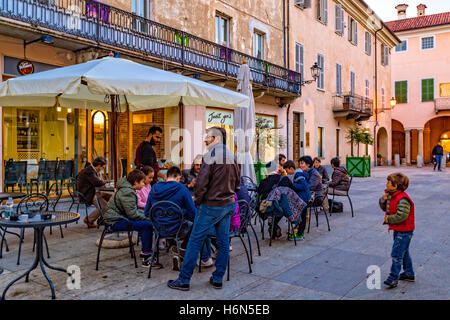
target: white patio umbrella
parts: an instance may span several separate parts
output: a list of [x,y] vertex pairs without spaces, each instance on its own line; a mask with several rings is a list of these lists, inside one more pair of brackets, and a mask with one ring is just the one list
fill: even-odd
[[240,67],[237,79],[238,79],[238,85],[237,90],[249,97],[249,108],[236,110],[234,117],[235,138],[237,149],[237,155],[238,161],[241,165],[241,176],[249,176],[256,184],[256,177],[252,157],[250,153],[255,131],[255,105],[251,82],[253,80],[251,74],[248,64],[244,63]]
[[118,58],[107,57],[100,59],[12,79],[0,83],[0,105],[14,107],[33,106],[52,107],[58,104],[64,107],[107,110],[112,111],[113,131],[113,147],[114,177],[117,178],[117,171],[116,132],[117,128],[115,111],[125,111],[127,105],[130,111],[144,110],[178,105],[182,103],[187,106],[204,106],[234,108],[247,108],[249,104],[248,97],[239,93],[195,79],[137,63],[129,60]]

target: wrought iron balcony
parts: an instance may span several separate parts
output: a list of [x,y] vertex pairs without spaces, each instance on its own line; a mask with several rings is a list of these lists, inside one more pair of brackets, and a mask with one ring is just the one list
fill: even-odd
[[30,24],[34,28],[39,27],[58,32],[70,36],[97,42],[100,46],[104,44],[172,62],[184,66],[188,66],[214,73],[230,78],[236,78],[243,60],[247,60],[255,84],[289,93],[295,95],[299,95],[301,88],[301,74],[296,72],[257,58],[248,55],[193,35],[147,19],[117,8],[91,0],[0,0],[0,21],[2,17]]
[[450,111],[450,97],[447,97],[443,98],[436,98],[435,101],[435,112],[437,113],[441,111]]
[[365,121],[369,119],[373,114],[373,100],[357,95],[348,93],[342,96],[335,96],[333,110],[335,118],[340,118],[344,117],[347,119],[355,119],[355,121]]

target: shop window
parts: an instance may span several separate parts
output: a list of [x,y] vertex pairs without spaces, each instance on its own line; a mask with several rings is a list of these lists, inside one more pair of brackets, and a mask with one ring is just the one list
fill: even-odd
[[93,150],[92,159],[99,157],[103,157],[107,158],[107,144],[106,117],[104,113],[100,111],[96,111],[92,116],[92,142]]
[[254,143],[252,147],[252,156],[254,159],[254,161],[268,162],[276,159],[276,156],[278,153],[280,142],[280,138],[276,125],[276,117],[268,115],[256,115],[255,123],[256,129]]

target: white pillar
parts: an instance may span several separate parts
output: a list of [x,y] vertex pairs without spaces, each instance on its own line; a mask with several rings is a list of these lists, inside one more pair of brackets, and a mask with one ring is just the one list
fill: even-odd
[[417,163],[417,167],[422,167],[423,163],[423,129],[418,129],[418,150]]
[[406,164],[409,165],[411,164],[411,129],[405,129],[405,148]]

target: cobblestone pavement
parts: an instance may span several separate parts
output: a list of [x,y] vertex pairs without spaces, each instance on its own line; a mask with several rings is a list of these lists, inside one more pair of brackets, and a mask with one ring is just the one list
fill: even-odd
[[[319,214],[319,228],[312,219],[310,233],[295,247],[293,241],[275,240],[269,248],[268,239],[261,241],[261,257],[256,254],[256,246],[253,241],[253,272],[249,274],[246,256],[239,239],[234,239],[231,255],[231,272],[230,281],[224,281],[224,288],[220,290],[213,289],[208,283],[212,268],[195,271],[189,293],[169,289],[166,284],[168,279],[175,279],[178,273],[171,270],[171,261],[168,254],[162,255],[161,261],[165,268],[152,271],[152,279],[147,279],[148,270],[139,266],[136,270],[127,249],[102,249],[99,272],[95,270],[97,248],[95,243],[101,234],[100,230],[87,228],[81,221],[63,228],[64,236],[63,240],[57,227],[51,235],[46,231],[51,257],[49,261],[52,265],[66,267],[77,264],[81,269],[81,289],[70,290],[67,286],[67,276],[60,272],[46,269],[55,286],[57,299],[295,299],[450,299],[450,274],[447,269],[450,262],[450,211],[450,171],[433,173],[432,168],[374,168],[370,178],[355,178],[350,193],[356,217],[351,217],[348,200],[344,198],[338,199],[344,203],[344,212],[333,214],[330,219],[331,232],[328,232],[324,215]],[[368,266],[377,265],[381,270],[381,282],[387,277],[391,263],[390,254],[392,243],[392,233],[388,234],[387,227],[382,225],[383,213],[379,210],[377,202],[384,189],[387,174],[400,171],[411,177],[408,192],[415,203],[416,211],[416,229],[411,245],[411,253],[416,274],[416,283],[401,283],[393,290],[367,288]],[[23,242],[21,265],[16,265],[18,242],[16,237],[8,235],[9,252],[4,252],[0,264],[5,270],[0,276],[0,290],[4,289],[9,282],[27,269],[32,263],[32,233],[28,231]],[[9,289],[6,299],[50,299],[50,288],[38,268],[30,274],[30,283],[21,280]],[[284,236],[287,226],[281,223]],[[260,238],[259,224],[256,228]]]

